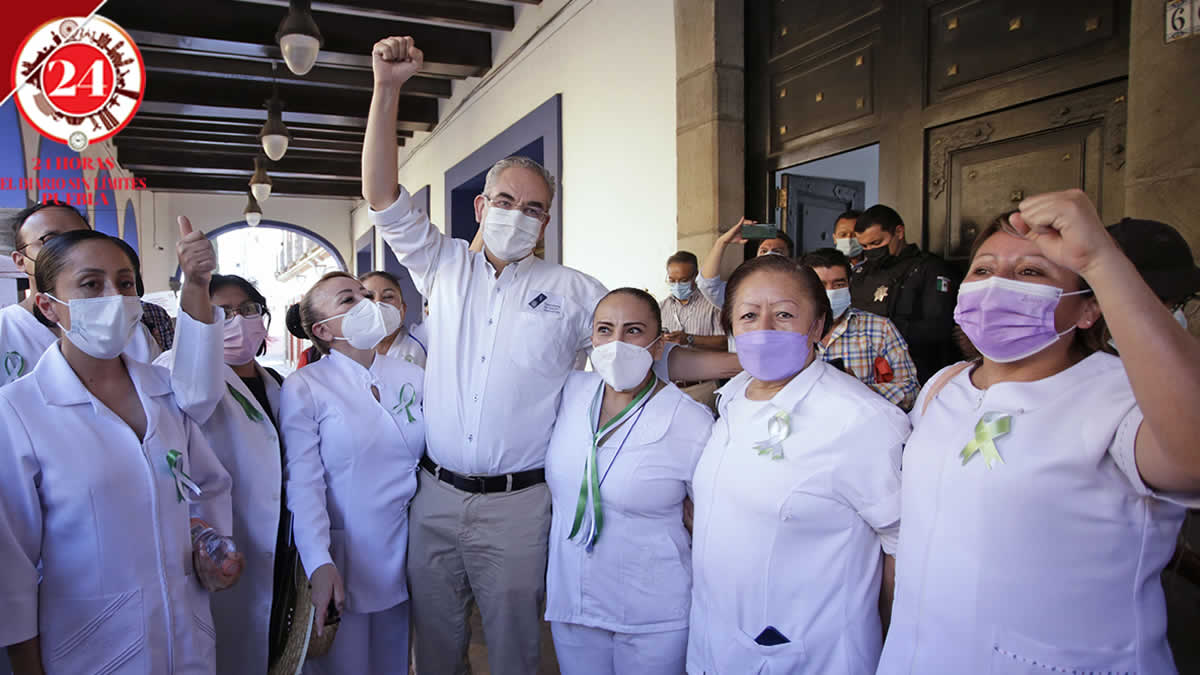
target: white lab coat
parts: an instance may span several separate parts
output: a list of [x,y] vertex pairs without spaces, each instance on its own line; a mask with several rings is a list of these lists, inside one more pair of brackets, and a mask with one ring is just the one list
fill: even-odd
[[[403,360],[376,356],[369,370],[337,351],[293,373],[283,382],[280,423],[288,458],[285,469],[288,505],[294,515],[294,534],[300,558],[308,574],[332,561],[342,578],[346,589],[345,612],[364,614],[390,609],[408,599],[405,568],[408,533],[408,505],[417,488],[416,468],[424,449],[424,416],[421,408],[424,370]],[[377,388],[381,397],[376,402],[370,386]]]
[[[48,675],[85,675],[91,673],[138,675],[215,673],[215,636],[206,592],[200,585],[193,570],[189,517],[204,518],[221,534],[231,531],[230,480],[197,425],[177,409],[166,370],[125,358],[125,363],[146,413],[147,430],[143,441],[85,388],[57,347],[48,350],[29,376],[0,390],[0,570],[0,601],[5,617],[0,623],[0,646],[40,637],[43,664]],[[203,491],[192,504],[180,500],[166,458],[171,449],[182,453],[181,466]]]
[[[17,304],[0,307],[0,387],[10,383],[31,371],[48,348],[59,339],[51,330],[37,320],[33,314]],[[129,343],[123,353],[137,361],[149,363],[160,354],[160,348],[144,324],[139,322]]]
[[[749,401],[744,395],[751,376],[741,373],[720,390],[719,418],[694,474],[695,512],[693,563],[694,573],[687,670],[694,675],[779,675],[784,674],[873,675],[882,645],[878,606],[883,552],[893,553],[900,524],[900,456],[910,426],[903,412],[857,380],[820,361],[814,361],[768,401]],[[775,450],[757,444],[771,441],[770,420],[780,412],[789,415],[789,432]],[[763,645],[757,640],[770,626],[783,635],[787,643]]]
[[[949,380],[925,409],[928,390],[920,396],[911,414],[914,430],[904,453],[903,521],[897,557],[895,605],[878,672],[887,675],[938,673],[990,673],[998,675],[1061,673],[1133,673],[1165,675],[1177,672],[1166,639],[1166,610],[1160,574],[1172,555],[1186,507],[1200,507],[1198,496],[1160,494],[1145,485],[1136,467],[1135,440],[1143,418],[1120,359],[1099,351],[1055,375],[1031,382],[1001,382],[981,391],[970,379],[970,367]],[[989,468],[980,453],[963,462],[960,453],[974,437],[977,422],[988,412],[1010,415],[1010,432],[994,440],[999,459]]]
[[[221,675],[262,674],[268,667],[268,636],[273,593],[275,552],[281,507],[282,471],[280,440],[275,427],[255,396],[223,359],[223,312],[217,307],[212,325],[198,322],[184,312],[179,313],[174,346],[156,360],[156,364],[172,369],[172,386],[181,408],[200,425],[216,454],[233,479],[233,539],[245,558],[245,568],[235,587],[213,595],[211,603],[218,637],[217,670]],[[272,408],[270,412],[278,420],[280,387],[274,377],[258,366]],[[230,391],[231,387],[262,416],[261,421],[253,421]]]
[[601,534],[591,553],[576,541],[568,540],[575,516],[585,464],[591,445],[593,419],[588,415],[601,378],[595,372],[572,372],[567,381],[546,460],[546,474],[553,505],[547,578],[546,620],[573,623],[624,633],[664,632],[687,628],[691,585],[691,539],[682,522],[682,504],[712,425],[712,413],[670,384],[649,398],[635,424],[632,419],[621,426],[597,449],[598,472],[605,477],[600,488],[604,522]]

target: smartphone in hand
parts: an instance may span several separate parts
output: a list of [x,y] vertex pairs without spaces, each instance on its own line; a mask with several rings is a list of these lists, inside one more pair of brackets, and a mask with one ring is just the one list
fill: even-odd
[[741,231],[741,236],[746,239],[753,240],[763,240],[775,238],[779,236],[779,230],[776,225],[768,223],[768,224],[743,225]]

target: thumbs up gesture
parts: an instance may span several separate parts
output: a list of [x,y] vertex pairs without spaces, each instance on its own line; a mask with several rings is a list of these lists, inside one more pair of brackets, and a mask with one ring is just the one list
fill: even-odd
[[212,245],[203,232],[194,229],[187,216],[180,216],[178,220],[180,237],[177,247],[178,260],[186,284],[204,288],[206,296],[211,278],[217,267],[215,252]]

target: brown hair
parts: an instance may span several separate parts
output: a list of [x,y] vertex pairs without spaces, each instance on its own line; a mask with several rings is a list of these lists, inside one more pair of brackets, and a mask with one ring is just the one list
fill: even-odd
[[592,323],[595,324],[595,320],[596,312],[604,301],[613,296],[618,295],[624,295],[641,301],[648,309],[656,325],[653,330],[653,334],[657,335],[662,332],[662,322],[661,309],[657,301],[645,290],[629,287],[621,287],[611,291],[602,298],[597,304],[592,316]]
[[316,310],[313,303],[313,297],[317,289],[326,281],[337,278],[345,278],[357,281],[351,274],[343,271],[335,271],[324,274],[304,295],[297,305],[302,329],[320,353],[327,355],[330,351],[330,344],[316,337],[313,332],[314,325],[325,319]]
[[[1093,325],[1086,329],[1076,329],[1073,346],[1082,358],[1105,348],[1108,331],[1102,314]],[[971,247],[967,273],[970,274],[970,267],[984,243],[998,232],[1025,239],[1023,235],[1014,228],[1010,222],[1010,217],[1019,211],[1013,210],[1004,213],[991,221],[976,237]],[[955,329],[955,340],[967,358],[980,358],[981,354],[956,325]],[[1091,290],[1090,286],[1082,276],[1077,275],[1079,290]]]
[[820,279],[812,269],[791,258],[774,255],[764,255],[747,260],[736,269],[727,284],[725,301],[721,314],[721,324],[726,334],[732,335],[733,310],[740,287],[751,275],[761,272],[775,272],[788,275],[800,285],[803,291],[816,310],[816,319],[823,321],[822,338],[832,329],[832,312],[829,298]]

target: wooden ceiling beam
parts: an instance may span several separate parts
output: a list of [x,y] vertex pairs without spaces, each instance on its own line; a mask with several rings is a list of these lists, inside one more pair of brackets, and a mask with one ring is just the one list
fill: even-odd
[[[317,0],[310,5],[319,26],[323,14],[339,14],[386,20],[414,20],[475,29],[511,31],[515,22],[513,7],[472,0],[343,0],[339,2],[324,2]],[[242,2],[288,8],[288,0],[238,0]]]
[[[247,179],[243,176],[226,176],[199,174],[144,172],[138,172],[138,176],[146,180],[148,188],[152,190],[233,194],[246,195],[248,191]],[[287,178],[272,178],[272,197],[281,196],[292,196],[316,198],[321,197],[355,199],[361,198],[361,183],[356,181],[319,180]],[[263,205],[264,211],[270,211],[270,200]]]

